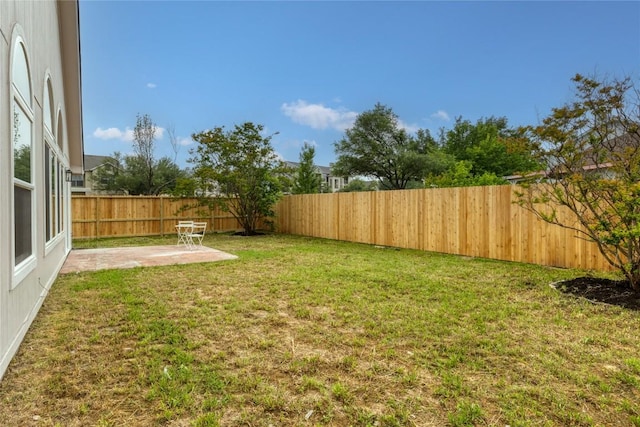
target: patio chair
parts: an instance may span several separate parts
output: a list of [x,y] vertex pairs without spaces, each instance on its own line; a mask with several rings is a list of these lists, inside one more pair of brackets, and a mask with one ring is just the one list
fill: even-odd
[[190,241],[188,236],[193,232],[194,222],[192,221],[179,221],[177,225],[175,226],[176,228],[178,239],[177,246],[183,243],[186,247],[190,247]]
[[207,228],[207,222],[194,222],[193,226],[187,236],[187,240],[190,248],[195,248],[197,245],[202,246],[202,242]]

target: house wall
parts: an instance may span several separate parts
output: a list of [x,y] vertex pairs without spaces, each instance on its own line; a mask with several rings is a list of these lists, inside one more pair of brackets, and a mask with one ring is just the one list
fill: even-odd
[[[2,377],[44,300],[70,249],[70,185],[61,179],[62,231],[46,242],[46,222],[45,201],[50,194],[45,186],[44,97],[46,76],[50,76],[54,111],[53,130],[59,141],[56,148],[62,169],[82,167],[81,130],[68,126],[81,124],[79,97],[66,102],[65,95],[79,92],[79,67],[75,70],[63,69],[63,52],[60,30],[76,33],[72,38],[77,46],[77,2],[61,5],[55,1],[18,1],[0,1],[0,236],[0,345],[0,378]],[[32,209],[33,256],[35,260],[18,281],[16,277],[14,263],[14,230],[13,129],[12,117],[13,105],[11,78],[11,55],[17,33],[25,42],[31,84],[33,113],[31,164],[33,172]],[[71,57],[79,65],[79,52],[75,52],[73,48],[64,47],[67,58]],[[60,23],[60,13],[67,14],[65,23]]]

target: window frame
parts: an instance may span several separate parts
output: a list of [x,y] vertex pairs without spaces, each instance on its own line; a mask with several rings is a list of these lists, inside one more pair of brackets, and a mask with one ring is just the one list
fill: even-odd
[[[36,190],[35,179],[35,154],[34,150],[35,118],[31,65],[27,45],[22,34],[21,28],[16,25],[12,39],[10,55],[10,108],[12,119],[16,117],[16,108],[20,109],[28,121],[29,131],[29,182],[23,180],[16,177],[15,164],[15,151],[16,145],[15,122],[11,127],[11,183],[12,189],[10,197],[11,207],[11,263],[13,272],[11,283],[11,289],[15,288],[35,269],[37,262],[36,250],[37,246],[36,239],[36,209],[35,196]],[[18,256],[16,248],[17,242],[17,231],[16,212],[17,206],[16,189],[23,189],[29,191],[30,216],[28,224],[30,228],[30,252],[17,263]],[[22,55],[26,68],[26,79],[29,93],[25,94],[18,85],[15,73],[15,63],[17,55]]]
[[[64,231],[60,216],[62,211],[61,206],[62,201],[63,183],[60,179],[60,171],[65,169],[59,142],[57,136],[61,131],[55,127],[61,126],[58,119],[53,117],[54,107],[54,100],[51,77],[47,71],[45,79],[43,93],[43,145],[44,167],[43,183],[45,223],[44,235],[45,247],[45,256],[57,245]],[[47,110],[50,114],[49,120],[51,127],[47,123]],[[49,107],[45,107],[48,103]]]

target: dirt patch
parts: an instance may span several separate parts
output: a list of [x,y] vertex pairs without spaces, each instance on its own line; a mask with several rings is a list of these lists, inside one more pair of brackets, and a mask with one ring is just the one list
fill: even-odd
[[627,280],[614,280],[602,278],[589,277],[587,276],[559,282],[552,284],[551,286],[564,293],[584,298],[595,303],[602,303],[619,306],[631,310],[640,310],[640,293],[633,290]]

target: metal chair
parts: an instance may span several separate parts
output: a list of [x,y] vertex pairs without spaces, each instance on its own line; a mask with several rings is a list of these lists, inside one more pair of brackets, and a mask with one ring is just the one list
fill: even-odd
[[194,223],[193,221],[179,221],[177,225],[175,226],[176,228],[178,239],[177,246],[183,244],[187,247],[191,247],[189,236],[193,231]]
[[190,232],[187,235],[187,241],[189,245],[189,248],[193,249],[197,246],[202,246],[202,242],[206,232],[207,226],[207,222],[194,222]]

